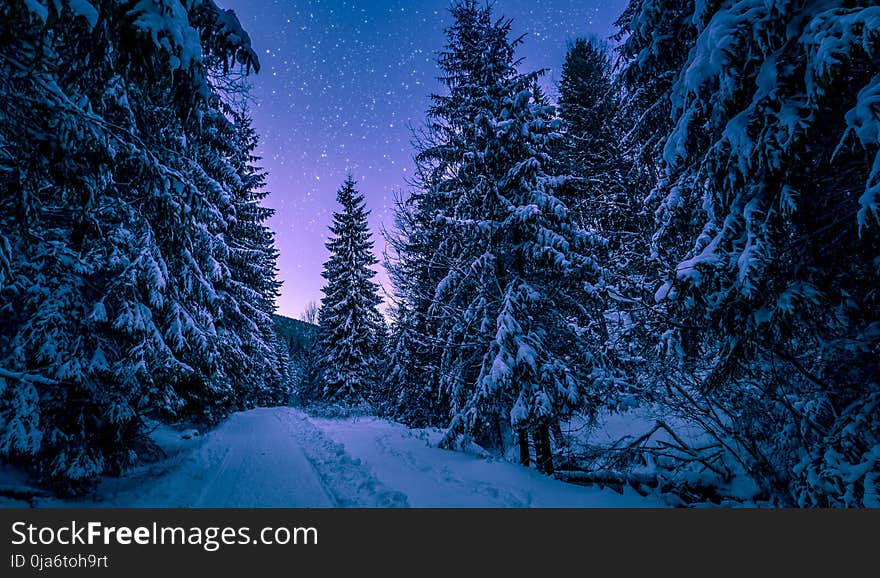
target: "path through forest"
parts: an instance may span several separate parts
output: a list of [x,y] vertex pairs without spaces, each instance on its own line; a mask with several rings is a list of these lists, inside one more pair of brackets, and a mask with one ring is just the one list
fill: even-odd
[[655,498],[645,498],[630,491],[620,495],[610,490],[567,484],[505,460],[438,449],[436,445],[442,433],[438,430],[414,430],[379,418],[314,419],[294,407],[256,409],[233,414],[216,429],[200,436],[166,428],[155,431],[154,437],[165,449],[169,457],[158,463],[145,466],[121,478],[105,478],[94,496],[71,503],[42,498],[34,506],[188,507],[634,507],[655,507],[664,505]]

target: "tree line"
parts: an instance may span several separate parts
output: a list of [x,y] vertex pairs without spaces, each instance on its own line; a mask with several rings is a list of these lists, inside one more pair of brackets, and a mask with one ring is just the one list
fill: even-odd
[[[458,0],[451,7],[453,21],[438,61],[445,92],[433,95],[426,122],[415,138],[417,176],[397,206],[387,266],[393,285],[390,332],[377,337],[376,288],[368,279],[373,262],[363,206],[350,179],[339,193],[344,210],[336,216],[321,321],[323,339],[317,373],[328,372],[316,397],[367,403],[374,410],[413,426],[442,426],[444,447],[465,448],[472,443],[505,453],[512,448],[522,463],[550,473],[561,467],[574,479],[660,488],[688,502],[735,500],[789,506],[876,506],[880,463],[880,274],[877,230],[880,189],[880,15],[870,3],[792,4],[632,0],[618,22],[617,48],[591,38],[574,41],[563,64],[556,107],[537,82],[544,71],[521,72],[511,22],[476,0]],[[571,451],[561,426],[576,415],[593,421],[634,406],[654,408],[659,417],[653,429],[631,443],[600,448],[589,456]]]
[[45,2],[13,0],[0,5],[0,460],[27,465],[38,477],[62,493],[88,492],[102,475],[118,473],[156,451],[146,434],[146,418],[216,422],[232,410],[286,401],[286,359],[273,332],[272,319],[278,287],[272,233],[265,224],[272,211],[261,206],[265,176],[254,153],[258,140],[243,102],[244,77],[260,67],[248,37],[231,11],[220,9],[212,0],[132,2],[106,0]]

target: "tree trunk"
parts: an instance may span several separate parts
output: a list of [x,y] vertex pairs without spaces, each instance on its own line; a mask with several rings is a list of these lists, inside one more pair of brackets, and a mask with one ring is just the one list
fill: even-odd
[[543,456],[542,452],[543,448],[541,436],[542,432],[540,426],[535,426],[532,432],[534,443],[535,449],[536,463],[536,467],[539,471],[543,472],[543,464],[544,466]]
[[537,426],[534,432],[536,450],[537,466],[539,471],[548,475],[553,474],[553,466],[549,427],[545,422]]
[[501,420],[496,416],[494,420],[495,428],[495,434],[497,438],[498,444],[500,448],[502,456],[506,455],[506,451],[505,438]]
[[520,427],[518,430],[518,436],[520,456],[520,464],[528,468],[530,465],[530,457],[529,442],[528,429],[524,427]]

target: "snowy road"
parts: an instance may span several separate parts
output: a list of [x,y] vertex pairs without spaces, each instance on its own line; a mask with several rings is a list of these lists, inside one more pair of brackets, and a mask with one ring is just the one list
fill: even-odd
[[[327,507],[336,505],[304,452],[297,433],[302,420],[289,413],[258,410],[235,414],[210,438],[202,449],[212,456],[224,455],[221,461],[208,471],[209,478],[192,505],[196,507]],[[204,472],[191,472],[194,483]]]
[[91,501],[66,502],[46,501],[41,506],[181,507],[615,507],[656,507],[664,504],[631,492],[621,495],[613,491],[567,484],[506,461],[437,449],[438,430],[411,430],[401,425],[376,418],[328,419],[310,418],[295,408],[272,408],[235,413],[211,433],[182,442],[179,431],[158,439],[170,454],[168,460],[144,467],[122,478],[106,478]]
[[98,500],[92,505],[146,507],[314,507],[407,505],[403,496],[390,492],[374,479],[365,468],[348,457],[341,447],[319,432],[302,413],[290,408],[254,409],[234,414],[214,431],[195,440],[194,447],[185,449],[157,467],[150,467],[121,479],[106,479],[99,490]]

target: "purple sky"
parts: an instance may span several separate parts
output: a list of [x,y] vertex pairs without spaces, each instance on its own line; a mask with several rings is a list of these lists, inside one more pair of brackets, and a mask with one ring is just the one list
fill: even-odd
[[[320,302],[322,282],[321,271],[328,254],[324,246],[337,189],[350,169],[367,199],[378,257],[382,260],[383,241],[379,232],[382,225],[391,226],[394,191],[404,190],[413,169],[409,127],[422,125],[431,92],[439,91],[435,54],[445,43],[443,29],[450,23],[449,0],[218,0],[221,5],[235,10],[261,58],[262,72],[252,79],[254,124],[261,136],[262,165],[269,171],[267,205],[278,211],[270,223],[276,234],[282,290],[277,312],[297,318],[310,301]],[[528,33],[518,55],[524,58],[523,69],[549,68],[547,85],[553,95],[567,46],[577,36],[596,35],[607,39],[614,31],[613,23],[625,7],[626,0],[496,0],[495,14],[514,18],[513,35]],[[383,270],[376,278],[390,290]]]

